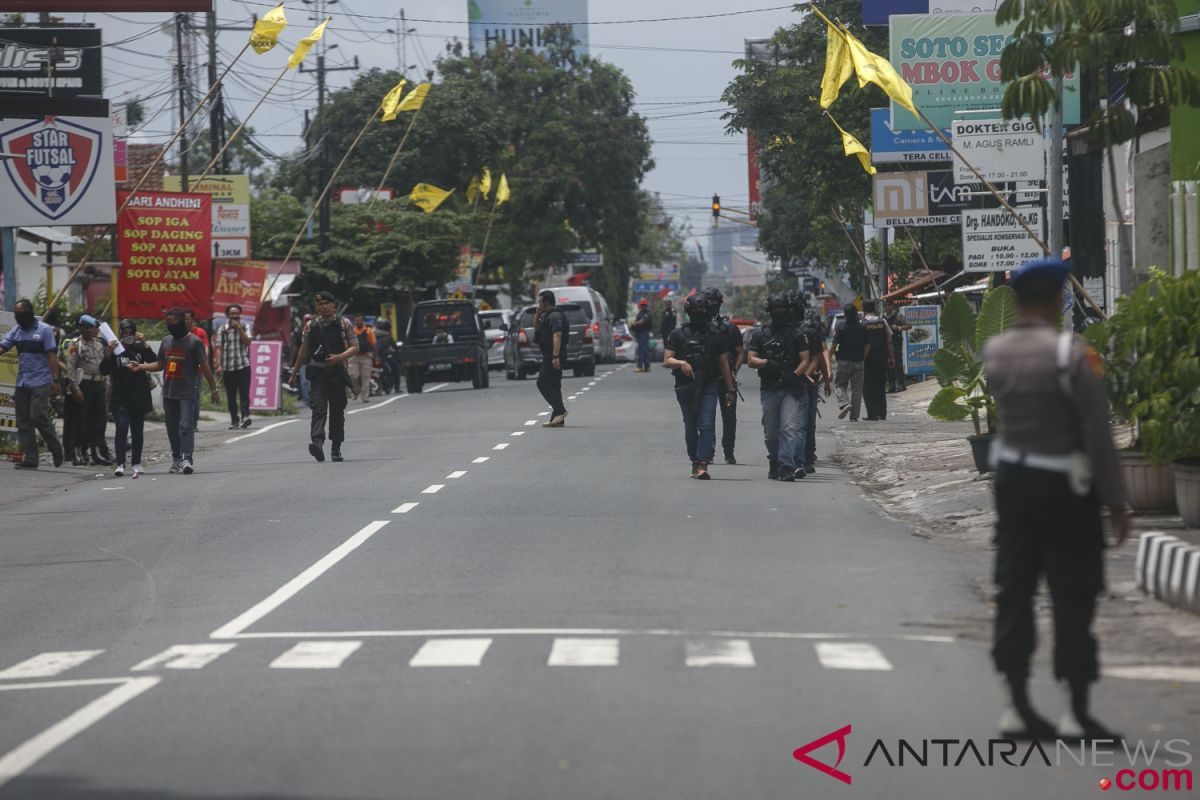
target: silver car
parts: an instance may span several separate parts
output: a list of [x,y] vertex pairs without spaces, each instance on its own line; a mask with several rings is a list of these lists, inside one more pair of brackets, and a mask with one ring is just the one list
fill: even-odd
[[513,314],[512,310],[506,309],[480,311],[480,317],[484,327],[485,336],[488,347],[488,369],[500,369],[504,367],[504,347],[507,327],[511,325]]
[[[514,323],[509,327],[504,347],[504,366],[507,380],[521,380],[538,372],[542,361],[540,348],[534,343],[533,323],[536,307],[530,306],[522,310],[519,319],[514,315]],[[595,357],[593,328],[579,304],[565,303],[555,307],[566,316],[570,331],[565,358],[562,364],[564,371],[570,368],[576,378],[595,375]]]

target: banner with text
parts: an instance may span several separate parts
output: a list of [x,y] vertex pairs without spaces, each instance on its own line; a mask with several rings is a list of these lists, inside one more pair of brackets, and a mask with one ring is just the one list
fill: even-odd
[[934,357],[940,346],[939,336],[940,306],[934,305],[916,305],[903,308],[902,313],[912,328],[904,333],[905,358],[908,375],[930,375],[935,373],[934,364]]
[[[964,210],[962,216],[963,263],[965,272],[994,272],[1015,270],[1027,261],[1044,256],[1042,249],[1029,235],[1011,213],[1004,209]],[[1041,234],[1044,214],[1040,208],[1018,208],[1021,218],[1034,232]]]
[[[0,430],[7,429],[11,431],[16,428],[15,393],[19,364],[19,354],[16,347],[0,356]],[[0,311],[0,337],[4,336],[16,323],[14,313],[6,311]]]
[[250,346],[250,360],[252,368],[251,399],[251,408],[256,411],[271,410],[279,410],[281,398],[281,384],[282,342],[276,341],[254,340]]
[[[969,118],[954,120],[952,128],[953,143],[964,155],[986,180],[994,183],[1012,181],[1044,181],[1046,175],[1045,152],[1046,145],[1042,134],[1031,121],[1023,119],[1014,120]],[[973,183],[978,179],[961,160],[955,160],[955,183]]]
[[[192,308],[198,318],[209,318],[212,310],[211,199],[209,195],[142,191],[132,198],[118,220],[119,256],[121,267],[118,273],[118,308],[120,316],[135,318],[157,318],[172,307]],[[116,199],[122,205],[129,193],[121,190]]]
[[258,261],[221,261],[216,265],[214,281],[213,302],[214,311],[222,313],[230,305],[240,305],[243,315],[252,316],[257,315],[269,268],[268,262]]

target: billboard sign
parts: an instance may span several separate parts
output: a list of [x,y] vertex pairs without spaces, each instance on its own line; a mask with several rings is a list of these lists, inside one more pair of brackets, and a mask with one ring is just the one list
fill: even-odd
[[[118,273],[118,304],[120,317],[157,318],[167,309],[174,307],[193,308],[198,319],[211,317],[212,299],[211,199],[208,195],[142,191],[132,198],[118,221],[118,250],[121,267]],[[129,192],[120,191],[118,197],[123,204]]]
[[[928,130],[892,131],[890,123],[890,108],[876,108],[871,110],[871,150],[872,162],[876,164],[942,161],[951,160],[952,156],[948,146],[933,132]],[[945,135],[949,138],[952,131],[944,130]]]
[[213,294],[213,308],[222,313],[227,306],[236,304],[241,306],[243,314],[253,317],[257,315],[269,268],[268,263],[263,261],[223,261],[217,265],[215,272],[215,284]]
[[[964,209],[993,209],[999,207],[999,202],[978,183],[956,183],[953,170],[878,173],[873,177],[874,227],[926,227],[961,224]],[[1006,200],[1012,204],[1040,202],[1040,195],[1035,192],[1038,184],[1030,182],[1010,182],[997,185],[997,189],[1007,194]]]
[[251,408],[256,411],[272,411],[280,409],[281,393],[281,371],[283,342],[279,341],[253,340],[250,346],[250,362],[252,367],[251,384]]
[[[250,201],[250,184],[248,175],[209,175],[203,181],[189,178],[189,185],[186,191],[211,195],[214,204],[231,204],[248,205]],[[181,184],[181,177],[177,175],[169,175],[163,177],[163,190],[170,192],[178,192],[185,191]]]
[[940,346],[939,335],[940,305],[914,305],[903,308],[902,314],[912,328],[904,333],[904,352],[907,371],[907,375],[935,375],[934,357]]
[[[954,119],[952,128],[954,144],[981,174],[989,182],[1027,181],[1040,181],[1045,179],[1045,145],[1042,134],[1030,120],[1016,119]],[[978,180],[961,160],[955,160],[955,182],[970,183]]]
[[[189,179],[189,192],[210,195],[212,199],[212,221],[211,234],[213,238],[212,254],[215,259],[248,259],[250,255],[250,186],[248,175],[211,175],[202,180]],[[182,191],[181,176],[164,176],[163,181],[164,190],[171,192]]]
[[864,25],[889,25],[889,16],[904,14],[978,13],[985,12],[994,14],[999,5],[1000,0],[862,0],[862,19]]
[[0,91],[46,93],[50,86],[52,52],[56,47],[58,56],[53,65],[53,96],[103,96],[101,30],[96,28],[63,26],[50,28],[20,27],[0,27]]
[[[1001,209],[972,210],[962,211],[962,239],[964,272],[990,272],[1015,270],[1027,261],[1043,257],[1044,253],[1042,249],[1007,210]],[[1026,225],[1036,232],[1040,232],[1043,224],[1043,211],[1039,208],[1029,207],[1017,209]]]
[[17,158],[4,159],[0,176],[0,205],[4,210],[4,224],[9,226],[110,224],[115,221],[113,142],[109,117],[61,117],[47,116],[35,120],[12,118],[0,119],[0,151],[16,154]]
[[588,48],[588,25],[571,25],[577,22],[587,23],[588,17],[587,0],[468,0],[468,14],[471,51],[482,54],[492,47],[502,43],[510,47],[531,49],[540,53],[545,53],[553,35],[548,29],[555,25],[566,25],[575,43],[575,52],[586,55]]
[[[1000,55],[1013,36],[1014,26],[997,26],[992,13],[946,14],[892,15],[890,22],[890,61],[900,75],[912,88],[914,102],[936,126],[950,128],[957,111],[973,111],[1000,108],[1005,86],[1001,81]],[[1077,74],[1064,80],[1064,124],[1071,125],[1079,122],[1079,82]],[[926,129],[926,122],[892,102],[892,129],[897,131]]]

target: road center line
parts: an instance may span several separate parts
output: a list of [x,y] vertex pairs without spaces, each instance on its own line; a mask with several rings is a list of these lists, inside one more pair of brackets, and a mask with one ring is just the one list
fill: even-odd
[[435,494],[441,491],[446,486],[443,484],[434,484],[425,488],[421,493],[424,494]]
[[271,424],[252,432],[231,438],[223,441],[223,445],[228,445],[250,438],[264,434],[279,427],[299,421],[298,418],[294,418]]
[[320,559],[267,597],[234,619],[212,632],[209,637],[218,639],[235,637],[276,609],[343,559],[388,524],[389,520],[377,520],[368,524]]
[[350,411],[345,412],[347,416],[373,410],[384,407],[398,400],[410,396],[406,393],[402,393],[376,404],[363,407]]
[[446,479],[459,479],[463,477],[468,473],[464,470],[458,470],[452,472],[446,476]]
[[526,431],[515,431],[510,434],[510,435],[514,437],[524,436],[525,432]]
[[472,463],[476,464],[480,464],[485,463],[490,460],[490,457],[483,456],[478,458],[474,459]]
[[533,426],[537,424],[537,420],[528,420],[523,424],[526,426]]
[[500,443],[494,446],[493,450],[503,450],[508,449],[509,443]]
[[420,505],[418,502],[406,502],[392,511],[393,514],[404,514],[408,513]]

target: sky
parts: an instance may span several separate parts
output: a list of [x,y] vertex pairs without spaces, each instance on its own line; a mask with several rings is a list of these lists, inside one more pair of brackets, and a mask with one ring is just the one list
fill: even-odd
[[[646,117],[653,138],[655,167],[643,183],[646,189],[660,193],[666,209],[700,238],[708,234],[711,194],[719,193],[726,207],[746,209],[748,200],[745,136],[725,134],[720,96],[737,72],[732,63],[744,52],[744,39],[769,37],[777,28],[796,23],[798,15],[779,0],[590,0],[590,54],[625,70],[637,94],[636,111]],[[81,19],[101,27],[106,45],[104,65],[107,96],[116,103],[130,96],[147,98],[148,119],[134,140],[165,141],[177,122],[171,66],[174,38],[172,14],[86,14]],[[333,19],[326,34],[327,66],[343,66],[358,57],[361,69],[400,67],[401,41],[392,31],[401,31],[397,0],[337,0],[326,7]],[[403,43],[411,76],[420,77],[453,40],[467,41],[467,0],[409,0],[402,3],[410,32]],[[277,76],[296,41],[311,30],[315,5],[304,0],[287,2],[288,28],[281,37],[281,47],[264,55],[246,54],[226,81],[226,99],[239,119],[248,114],[262,91]],[[304,109],[316,106],[315,76],[292,71],[283,80],[250,122],[260,143],[282,156],[300,148]],[[246,25],[253,14],[266,12],[269,0],[215,0],[220,25]],[[248,33],[227,30],[219,36],[219,60],[222,66],[242,48]],[[355,72],[329,72],[330,88],[349,85]],[[714,14],[728,16],[655,22],[628,22],[650,18],[695,17]],[[206,82],[207,50],[200,47],[199,75]]]

